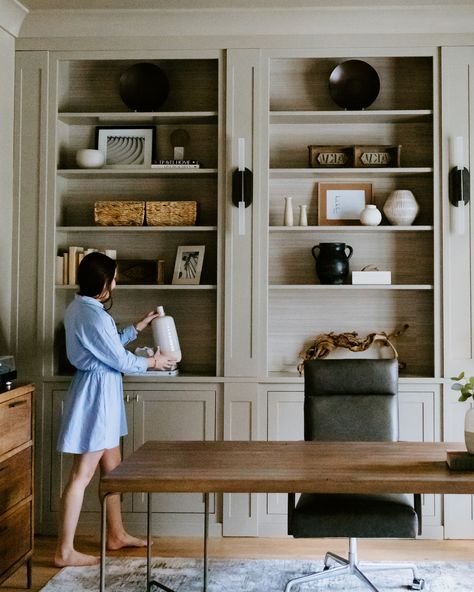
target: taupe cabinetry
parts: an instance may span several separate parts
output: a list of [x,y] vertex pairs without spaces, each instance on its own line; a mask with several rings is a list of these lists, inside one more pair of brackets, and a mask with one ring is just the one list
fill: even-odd
[[33,385],[25,385],[0,394],[0,583],[26,562],[27,568],[27,585],[31,588],[31,558],[33,551],[33,397]]
[[[374,51],[335,55],[269,51],[264,62],[268,75],[267,118],[262,118],[262,136],[268,139],[268,201],[266,243],[261,246],[267,251],[268,305],[267,347],[268,377],[295,371],[298,354],[319,333],[357,331],[361,337],[375,331],[391,332],[407,324],[410,328],[398,340],[399,357],[406,365],[401,376],[430,378],[438,375],[440,360],[435,343],[439,336],[440,326],[438,305],[440,286],[438,243],[439,201],[437,147],[437,60],[435,51],[407,50],[400,52]],[[389,194],[395,189],[411,189],[419,203],[420,211],[413,226],[391,226],[384,217],[380,226],[346,225],[327,225],[319,217],[318,188],[321,183],[372,184],[373,201],[381,211]],[[388,285],[352,285],[350,277],[345,285],[321,285],[315,271],[312,247],[321,242],[343,242],[353,247],[354,252],[350,262],[351,271],[370,265],[392,272],[392,283]],[[366,110],[343,110],[331,99],[328,89],[329,74],[336,65],[352,58],[364,60],[374,67],[380,77],[380,95]],[[401,167],[361,167],[313,168],[308,166],[308,146],[401,145]],[[293,198],[295,226],[284,226],[284,199],[287,195]],[[307,205],[309,226],[298,226],[298,205]]]
[[[131,383],[127,382],[124,389],[124,396],[129,432],[122,442],[122,453],[125,458],[147,440],[214,440],[216,436],[216,408],[219,404],[219,387],[215,384],[182,383],[176,384]],[[44,467],[44,486],[43,497],[45,504],[43,511],[46,529],[53,532],[57,520],[61,493],[69,474],[73,456],[56,452],[56,442],[67,388],[58,384],[50,386],[45,395],[46,408],[51,414],[51,438],[45,442],[44,455],[51,460]],[[197,494],[158,494],[153,497],[153,523],[161,534],[170,534],[200,532],[204,507],[202,497]],[[98,474],[86,491],[80,526],[82,532],[96,532],[100,507],[97,497]],[[145,530],[146,502],[142,495],[124,495],[122,507],[125,521],[133,528]],[[215,512],[214,499],[211,498],[211,515]]]

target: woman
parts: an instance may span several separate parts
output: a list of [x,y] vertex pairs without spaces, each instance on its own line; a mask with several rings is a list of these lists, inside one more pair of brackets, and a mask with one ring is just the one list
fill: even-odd
[[[69,479],[62,496],[58,540],[53,564],[60,567],[98,564],[100,558],[80,553],[74,549],[74,537],[83,501],[84,491],[92,478],[98,465],[103,473],[109,472],[121,462],[119,445],[120,437],[127,434],[121,373],[142,373],[149,369],[169,369],[175,365],[176,361],[157,352],[152,358],[138,357],[125,349],[124,345],[135,339],[138,332],[147,327],[157,314],[152,311],[134,325],[118,332],[113,320],[104,307],[104,303],[111,302],[112,291],[115,287],[116,261],[100,253],[95,252],[86,256],[79,265],[77,278],[79,290],[74,300],[68,307],[65,314],[66,347],[68,359],[77,369],[68,391],[57,447],[60,452],[74,454],[74,460]],[[145,541],[131,536],[125,531],[122,522],[119,496],[110,496],[107,501],[108,528],[107,541],[108,549],[118,549],[127,546],[145,546]]]

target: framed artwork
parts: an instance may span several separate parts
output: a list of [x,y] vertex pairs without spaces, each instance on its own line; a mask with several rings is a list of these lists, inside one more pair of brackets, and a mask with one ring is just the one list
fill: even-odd
[[177,252],[173,276],[172,280],[172,284],[199,284],[200,280],[203,263],[205,247],[204,245],[200,245],[196,246],[180,246],[177,248]]
[[372,183],[318,183],[318,225],[347,225],[360,224],[360,214],[366,205],[372,202]]
[[111,168],[150,168],[153,160],[156,134],[156,128],[152,126],[146,127],[119,127],[96,127],[96,147],[104,154],[105,160],[104,167]]

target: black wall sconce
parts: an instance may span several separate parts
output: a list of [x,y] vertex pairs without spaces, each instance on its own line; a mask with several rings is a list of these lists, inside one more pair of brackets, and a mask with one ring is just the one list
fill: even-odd
[[465,206],[470,202],[470,174],[468,169],[464,167],[463,139],[461,135],[455,138],[454,151],[454,158],[455,166],[449,171],[449,197],[450,203],[456,208],[451,212],[452,230],[455,234],[464,234],[465,226]]
[[245,235],[245,209],[252,204],[253,198],[253,174],[249,169],[245,167],[245,138],[238,138],[238,168],[232,173],[232,201],[235,206],[239,208],[239,235]]

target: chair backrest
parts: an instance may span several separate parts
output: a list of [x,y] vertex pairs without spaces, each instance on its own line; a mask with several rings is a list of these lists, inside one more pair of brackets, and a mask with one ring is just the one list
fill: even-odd
[[305,395],[304,404],[304,430],[305,440],[334,441],[398,441],[398,362],[394,359],[317,359],[304,362],[304,374]]

